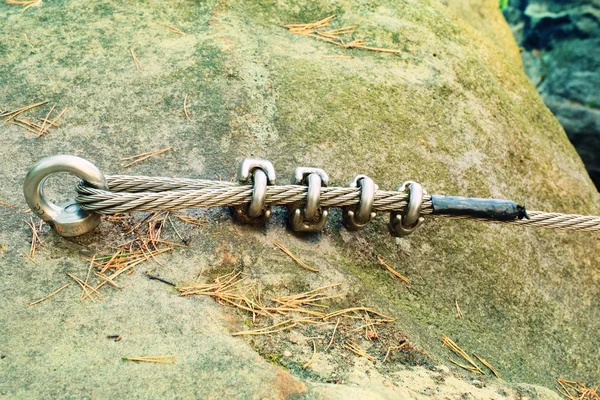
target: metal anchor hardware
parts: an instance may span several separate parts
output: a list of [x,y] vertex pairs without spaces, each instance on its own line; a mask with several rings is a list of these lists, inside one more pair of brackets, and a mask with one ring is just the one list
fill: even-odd
[[235,218],[240,222],[244,223],[259,224],[265,224],[271,216],[271,206],[265,206],[266,194],[267,185],[274,185],[276,176],[274,168],[271,162],[266,160],[246,158],[242,161],[238,170],[237,178],[240,184],[246,184],[252,182],[253,186],[251,202],[249,206],[243,205],[235,206],[231,207]]
[[372,211],[375,197],[375,193],[378,189],[378,187],[371,178],[365,175],[358,175],[347,185],[350,187],[357,187],[361,189],[360,202],[358,206],[347,206],[343,207],[343,224],[348,230],[355,231],[362,229],[375,217],[376,213]]
[[391,235],[397,237],[407,236],[421,226],[424,221],[424,217],[420,216],[423,199],[423,197],[426,193],[421,184],[413,181],[407,181],[398,187],[397,191],[403,192],[408,190],[409,195],[408,206],[404,214],[397,212],[391,212],[388,227]]
[[299,167],[295,169],[294,179],[294,183],[308,185],[306,205],[303,212],[297,204],[288,207],[290,214],[290,222],[292,230],[296,232],[317,232],[321,230],[325,224],[328,216],[327,208],[319,207],[320,193],[321,187],[326,187],[329,181],[329,177],[325,171],[319,168]]
[[61,236],[68,237],[78,236],[89,232],[96,228],[100,221],[100,215],[83,209],[79,204],[73,201],[58,205],[48,201],[44,195],[43,188],[48,177],[53,174],[63,172],[69,172],[79,177],[88,185],[94,188],[108,190],[105,178],[98,168],[88,161],[79,157],[68,155],[59,155],[41,159],[29,170],[26,176],[23,189],[25,198],[28,205],[39,217],[53,227]]

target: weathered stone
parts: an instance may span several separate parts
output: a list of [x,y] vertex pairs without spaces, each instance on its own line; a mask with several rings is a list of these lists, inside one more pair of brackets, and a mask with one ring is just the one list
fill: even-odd
[[600,160],[598,156],[600,149],[600,93],[598,89],[600,83],[600,3],[596,1],[567,2],[552,0],[512,0],[504,11],[517,40],[523,47],[523,63],[526,71],[547,105],[561,122],[568,136],[580,155],[593,181],[600,188]]
[[[21,188],[26,169],[42,156],[69,152],[89,159],[108,174],[120,173],[230,179],[243,156],[271,159],[283,183],[297,165],[323,167],[335,185],[344,185],[358,172],[372,176],[381,188],[392,189],[406,179],[420,180],[430,193],[513,199],[533,209],[597,214],[600,210],[600,198],[564,132],[525,77],[513,48],[503,48],[474,11],[468,22],[456,16],[454,4],[416,1],[390,2],[166,2],[64,1],[27,9],[0,3],[0,109],[12,109],[44,99],[60,108],[69,107],[59,127],[40,139],[13,124],[0,127],[0,200],[17,205],[16,209],[0,206],[0,241],[7,249],[0,257],[0,394],[12,397],[355,398],[458,398],[464,393],[479,399],[545,392],[514,384],[520,382],[553,387],[555,377],[569,377],[597,385],[600,317],[599,250],[594,235],[542,231],[464,221],[430,220],[415,235],[397,240],[387,234],[384,214],[362,232],[350,233],[341,228],[340,211],[333,210],[325,235],[295,236],[285,228],[285,211],[276,208],[274,219],[265,230],[233,224],[224,210],[194,213],[211,220],[204,228],[179,227],[181,234],[192,239],[190,246],[139,268],[137,272],[120,280],[123,290],[106,289],[104,302],[81,302],[75,285],[36,307],[25,306],[66,283],[65,272],[86,275],[89,265],[81,257],[104,252],[122,236],[114,224],[104,221],[94,234],[68,241],[44,228],[45,246],[36,253],[36,266],[22,255],[30,248]],[[144,277],[147,267],[173,282],[207,279],[235,267],[262,284],[266,298],[339,282],[342,295],[332,306],[368,305],[396,318],[391,331],[405,336],[415,348],[382,362],[385,351],[374,364],[335,345],[332,351],[323,352],[332,327],[309,334],[298,329],[291,342],[284,333],[249,339],[229,335],[251,325],[251,317],[203,297],[179,297],[171,287]],[[333,13],[339,14],[334,26],[358,25],[360,36],[374,46],[403,50],[399,55],[344,49],[309,37],[295,36],[281,27],[286,23],[315,21]],[[499,370],[506,382],[487,379],[482,389],[468,383],[468,374],[446,361],[451,354],[439,341],[445,333],[466,350],[482,355]],[[124,170],[119,158],[171,145],[174,151]],[[177,354],[178,364],[160,365],[123,362],[121,357]],[[282,242],[307,264],[320,267],[318,275],[302,269],[272,246],[272,239]],[[70,197],[73,180],[52,181],[48,193],[57,200]],[[391,278],[373,256],[378,254],[411,280],[410,286]],[[486,5],[487,17],[503,38],[509,34],[499,12]],[[324,337],[312,366],[302,369],[312,354],[311,336]],[[444,363],[454,372],[442,379],[427,367]],[[135,70],[129,48],[133,48],[144,70]],[[191,123],[183,114],[183,99],[187,93]],[[172,24],[188,34],[183,37],[163,28]],[[119,343],[105,338],[115,332],[125,337]],[[459,303],[465,319],[456,319],[455,300]],[[352,59],[323,58],[324,55],[353,55]],[[27,114],[41,118],[49,107]]]

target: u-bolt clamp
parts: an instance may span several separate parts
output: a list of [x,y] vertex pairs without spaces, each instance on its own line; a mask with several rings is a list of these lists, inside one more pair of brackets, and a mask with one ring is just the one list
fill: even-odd
[[267,185],[274,185],[276,176],[274,168],[271,162],[266,160],[245,158],[241,163],[238,170],[237,180],[242,184],[252,183],[253,187],[252,192],[252,198],[251,202],[248,206],[242,205],[232,207],[234,217],[240,222],[244,223],[259,224],[265,224],[271,216],[271,206],[265,205]]
[[308,185],[307,198],[304,210],[300,209],[299,204],[293,204],[288,207],[290,214],[290,222],[292,230],[296,232],[317,232],[321,230],[325,224],[327,219],[328,213],[327,209],[319,206],[321,187],[326,187],[329,181],[329,177],[324,170],[317,168],[299,167],[295,169],[294,179],[294,183],[300,185]]
[[23,189],[27,204],[34,213],[54,228],[58,234],[64,237],[75,237],[89,232],[97,227],[100,221],[100,215],[83,209],[80,205],[73,201],[57,205],[47,200],[43,192],[44,184],[50,175],[62,172],[69,172],[81,178],[87,185],[99,189],[108,190],[105,178],[98,168],[88,161],[79,157],[68,155],[59,155],[41,159],[30,168],[26,176]]
[[397,190],[403,192],[407,190],[409,195],[408,204],[407,208],[404,214],[397,212],[391,212],[388,227],[391,235],[397,237],[406,236],[410,234],[423,224],[424,218],[420,215],[424,195],[426,192],[419,183],[412,181],[407,181],[400,185]]
[[361,189],[360,202],[358,206],[347,206],[342,208],[343,214],[343,224],[348,230],[353,231],[361,230],[375,217],[376,213],[372,211],[375,197],[375,193],[378,189],[378,187],[371,178],[365,175],[357,175],[349,184],[350,187],[357,187]]

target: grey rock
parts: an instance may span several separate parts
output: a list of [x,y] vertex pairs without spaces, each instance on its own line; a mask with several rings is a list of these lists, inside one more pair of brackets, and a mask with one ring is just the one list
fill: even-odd
[[580,155],[592,179],[598,188],[600,184],[600,109],[600,1],[581,1],[567,2],[555,0],[513,0],[504,11],[504,16],[509,23],[517,42],[523,47],[522,56],[524,69],[548,106],[562,124],[568,136]]

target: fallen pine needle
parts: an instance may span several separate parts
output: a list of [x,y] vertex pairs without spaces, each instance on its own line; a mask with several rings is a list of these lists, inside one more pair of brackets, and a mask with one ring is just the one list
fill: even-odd
[[155,363],[176,363],[176,355],[168,355],[164,356],[160,356],[140,357],[124,357],[121,359],[128,361],[144,362]]
[[384,363],[388,358],[389,356],[392,351],[396,351],[401,349],[405,347],[408,343],[409,342],[405,342],[398,346],[395,346],[389,347],[386,353],[385,357],[383,361]]
[[17,207],[13,205],[2,201],[0,201],[0,205],[3,206],[10,208],[15,208]]
[[143,69],[139,61],[134,52],[133,48],[130,48],[130,52],[132,56],[135,66],[138,71],[143,71]]
[[457,312],[456,318],[461,319],[465,318],[458,303],[457,299],[455,299],[455,304]]
[[336,311],[325,316],[324,319],[325,320],[342,315],[359,311],[363,311],[371,313],[379,316],[383,318],[383,321],[387,322],[391,322],[395,320],[394,319],[390,317],[386,316],[371,309],[366,307],[352,307],[354,308],[349,308],[341,310]]
[[296,320],[290,319],[279,323],[266,327],[254,330],[237,332],[232,334],[232,336],[251,335],[264,335],[278,332],[287,330],[292,328],[297,325]]
[[498,378],[500,379],[501,377],[498,371],[488,362],[477,354],[473,353],[474,356],[484,365]]
[[350,340],[347,340],[343,347],[344,348],[350,351],[359,356],[365,357],[366,358],[373,362],[376,362],[376,359],[372,356],[370,355],[363,349],[357,344]]
[[33,261],[33,258],[35,254],[36,249],[41,246],[43,246],[43,242],[40,238],[38,234],[38,229],[42,229],[41,228],[41,224],[42,222],[40,220],[40,224],[39,228],[37,228],[33,219],[31,217],[29,222],[25,220],[24,222],[27,224],[31,231],[32,235],[30,250],[28,257]]
[[185,116],[188,120],[189,122],[193,122],[192,121],[189,115],[187,108],[187,102],[188,94],[186,94],[184,98],[184,101],[183,108]]
[[311,365],[314,361],[317,353],[317,349],[315,340],[312,340],[313,346],[313,354],[310,360],[301,367],[304,369],[305,369]]
[[177,28],[170,26],[169,26],[166,28],[170,31],[178,34],[184,36],[186,35],[186,33]]
[[28,306],[32,306],[47,300],[59,293],[59,292],[72,285],[72,283],[68,283],[50,294],[36,301],[29,303],[28,302]]
[[40,106],[45,104],[49,101],[43,101],[41,102],[36,103],[26,106],[22,107],[12,111],[8,112],[2,114],[1,117],[5,119],[6,122],[8,122],[24,112]]
[[300,260],[281,244],[273,240],[273,244],[281,250],[291,258],[299,265],[304,268],[312,272],[314,272],[318,273],[320,271],[318,270],[310,267]]
[[151,157],[159,155],[173,149],[171,146],[166,148],[158,150],[155,150],[123,158],[121,158],[121,161],[127,161],[132,160],[128,163],[122,164],[122,167],[126,168],[134,165]]
[[180,215],[175,215],[175,217],[183,222],[193,225],[200,226],[202,226],[208,222],[208,221]]
[[332,336],[326,348],[325,347],[325,351],[327,351],[333,343],[338,326],[340,322],[340,319],[338,318],[332,334]]
[[562,390],[557,387],[556,389],[559,393],[565,397],[570,400],[600,400],[600,396],[598,394],[596,389],[589,388],[584,384],[582,382],[569,380],[558,378],[557,383],[561,386]]
[[48,120],[55,108],[55,106],[52,106],[50,110],[44,119],[44,123],[43,121],[37,136],[38,137],[39,137],[43,135],[44,129],[46,124],[45,120]]
[[30,255],[24,252],[23,253],[30,261],[36,265],[39,265]]
[[[49,121],[49,123],[47,127],[43,129],[41,129],[37,136],[38,138],[48,133],[48,129],[52,126],[58,126],[57,122],[64,114],[67,111],[68,107],[66,107],[51,121]],[[47,118],[43,120],[45,122]],[[44,125],[43,123],[42,128]]]
[[347,49],[357,48],[376,52],[391,53],[401,53],[401,50],[373,47],[364,45],[366,42],[362,39],[355,39],[347,43],[341,38],[341,36],[355,33],[357,26],[347,26],[336,29],[324,31],[318,30],[329,26],[335,15],[332,15],[314,23],[302,24],[292,24],[284,25],[292,34],[307,36],[320,40],[328,42],[342,48]]
[[99,293],[97,289],[92,287],[77,277],[69,273],[67,273],[67,277],[68,276],[80,285],[85,292],[85,296],[81,299],[81,301],[85,300],[85,298],[89,297],[93,302],[92,293],[94,293],[103,301],[103,297],[101,293]]
[[450,361],[459,366],[463,368],[480,374],[484,374],[480,367],[476,364],[468,354],[446,335],[442,335],[442,343],[446,346],[452,351],[456,354],[461,357],[469,363],[472,367],[468,367],[457,363],[450,359]]
[[351,59],[355,58],[353,56],[335,55],[325,55],[321,57],[327,59]]
[[384,266],[392,275],[399,278],[403,281],[408,284],[410,283],[409,279],[402,275],[396,271],[384,261],[381,257],[377,256],[377,258],[380,264]]

